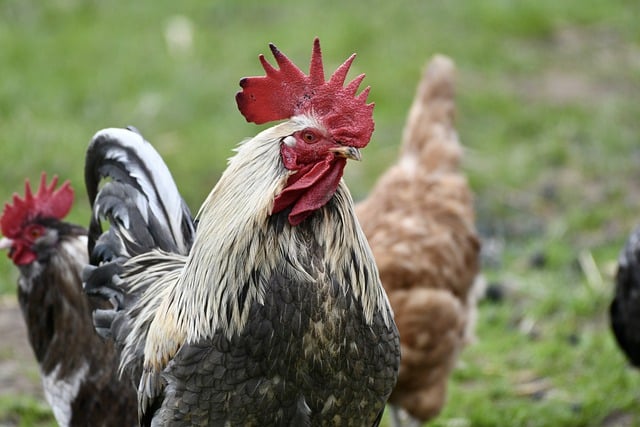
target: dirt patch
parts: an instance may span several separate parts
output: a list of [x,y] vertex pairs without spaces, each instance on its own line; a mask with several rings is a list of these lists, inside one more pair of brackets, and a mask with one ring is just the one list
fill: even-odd
[[634,416],[631,414],[619,411],[614,411],[605,417],[601,424],[602,427],[630,427],[635,425]]
[[585,104],[627,99],[638,90],[638,80],[634,78],[634,70],[640,69],[640,50],[637,45],[626,40],[623,36],[607,28],[592,28],[564,27],[555,33],[553,37],[547,42],[548,66],[537,78],[515,79],[515,89],[528,99],[543,101],[553,104]]
[[40,379],[39,369],[28,340],[26,329],[19,307],[15,298],[4,297],[0,301],[0,396],[31,396],[43,401],[43,394]]

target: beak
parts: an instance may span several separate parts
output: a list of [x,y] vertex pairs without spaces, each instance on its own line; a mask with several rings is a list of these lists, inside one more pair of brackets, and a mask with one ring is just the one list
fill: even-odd
[[10,249],[13,244],[13,240],[5,237],[1,239],[0,240],[0,250],[3,250]]
[[329,149],[333,152],[338,156],[348,159],[360,161],[362,157],[360,152],[357,148],[348,146],[340,146],[340,147]]

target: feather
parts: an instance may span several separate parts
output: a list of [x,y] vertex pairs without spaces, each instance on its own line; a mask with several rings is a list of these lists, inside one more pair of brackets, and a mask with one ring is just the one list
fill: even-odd
[[[181,197],[166,165],[155,149],[133,128],[123,129],[107,129],[97,132],[86,151],[85,178],[89,198],[93,205],[93,213],[90,224],[89,242],[92,266],[85,267],[83,278],[87,293],[112,301],[113,309],[94,311],[94,326],[103,336],[113,338],[120,353],[120,372],[136,384],[142,375],[144,341],[153,313],[166,289],[163,280],[172,279],[171,272],[180,269],[185,259],[180,255],[188,252],[193,242],[195,227],[189,209]],[[129,280],[125,271],[125,261],[138,254],[137,263],[127,271],[138,280]],[[102,230],[101,219],[107,219],[111,226],[106,232]],[[160,258],[160,263],[152,262],[147,272],[148,262]],[[145,268],[144,273],[137,275],[137,268]]]
[[418,86],[404,129],[399,159],[380,178],[367,198],[356,206],[356,212],[374,253],[384,287],[389,297],[401,337],[402,357],[398,382],[389,400],[393,413],[396,408],[404,408],[416,426],[435,417],[444,405],[448,380],[460,352],[468,341],[476,309],[475,279],[479,272],[480,243],[475,229],[472,192],[460,167],[463,151],[454,126],[455,103],[453,98],[455,66],[449,58],[439,55],[430,61]]
[[[192,243],[194,232],[190,211],[181,197],[171,174],[163,160],[157,152],[142,136],[137,130],[111,128],[102,130],[95,134],[87,151],[85,165],[85,182],[90,203],[97,206],[90,224],[90,252],[98,236],[103,233],[99,220],[110,215],[126,230],[134,234],[126,242],[133,243],[140,237],[142,242],[150,237],[155,240],[157,247],[164,250],[180,253],[186,253]],[[125,203],[128,208],[121,210],[114,210],[119,200]],[[98,183],[108,177],[114,184],[107,183],[101,190]],[[148,232],[149,236],[137,236],[137,231]],[[134,224],[129,214],[137,216]],[[147,250],[155,247],[148,243]],[[142,253],[139,248],[133,253]]]
[[618,345],[633,366],[640,368],[640,227],[634,230],[630,235],[618,258],[618,267],[615,278],[615,290],[614,297],[611,303],[609,313],[612,331]]

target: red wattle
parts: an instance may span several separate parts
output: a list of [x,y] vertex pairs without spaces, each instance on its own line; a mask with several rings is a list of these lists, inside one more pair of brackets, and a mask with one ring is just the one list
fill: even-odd
[[9,255],[15,265],[24,265],[29,264],[36,260],[36,255],[25,246],[21,245],[17,245],[14,249],[12,249]]
[[304,166],[288,179],[285,189],[275,198],[272,213],[277,213],[292,206],[292,209],[288,217],[290,224],[295,226],[301,223],[315,210],[323,206],[328,202],[335,192],[343,175],[346,159],[337,157],[331,154],[328,158],[311,166]]

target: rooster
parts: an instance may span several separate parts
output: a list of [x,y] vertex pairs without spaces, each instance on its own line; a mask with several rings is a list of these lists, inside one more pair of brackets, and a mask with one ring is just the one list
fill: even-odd
[[618,268],[615,279],[616,284],[614,298],[610,306],[610,320],[613,333],[620,348],[633,366],[640,368],[640,228],[636,228],[630,236],[618,259]]
[[112,345],[97,335],[91,324],[91,311],[98,306],[89,300],[82,290],[81,271],[88,260],[87,249],[87,233],[84,228],[62,221],[72,206],[74,194],[68,181],[56,190],[57,176],[48,186],[43,172],[38,191],[34,194],[27,179],[24,198],[14,195],[12,204],[6,204],[0,220],[1,232],[5,236],[0,242],[0,248],[9,249],[9,257],[19,269],[18,299],[27,328],[30,343],[40,367],[45,396],[60,426],[131,426],[136,424],[136,394],[131,385],[119,381],[117,375],[117,356]]
[[473,285],[479,270],[479,241],[475,231],[472,195],[465,178],[460,170],[462,152],[453,123],[454,110],[453,83],[454,66],[451,60],[437,55],[426,68],[406,123],[399,160],[379,180],[367,198],[356,206],[356,212],[374,254],[380,273],[381,280],[390,300],[401,337],[402,357],[398,382],[390,398],[392,421],[396,426],[401,424],[399,407],[409,413],[409,424],[418,425],[436,416],[444,404],[448,377],[460,351],[467,340],[475,308]]
[[[396,379],[400,357],[398,332],[370,248],[354,214],[351,196],[341,177],[348,159],[360,160],[360,149],[367,145],[373,131],[372,104],[366,104],[369,88],[356,95],[364,74],[343,86],[353,55],[325,82],[319,40],[314,40],[310,70],[307,76],[273,45],[269,45],[277,63],[277,69],[260,56],[266,76],[243,78],[236,100],[243,117],[257,124],[285,120],[242,143],[197,215],[197,230],[192,244],[179,250],[158,249],[160,241],[183,242],[183,219],[158,189],[163,187],[146,173],[155,170],[133,146],[142,143],[132,132],[110,129],[97,133],[87,150],[86,187],[94,209],[90,237],[94,265],[86,270],[86,291],[106,297],[115,304],[112,312],[96,312],[96,326],[112,336],[121,350],[121,370],[138,383],[140,422],[146,425],[378,425]],[[112,227],[102,234],[100,220],[107,217]],[[153,227],[137,223],[144,218],[154,219]],[[159,223],[157,215],[147,215],[154,210],[167,214]],[[98,190],[98,184],[103,177],[112,178]]]

